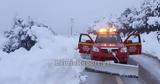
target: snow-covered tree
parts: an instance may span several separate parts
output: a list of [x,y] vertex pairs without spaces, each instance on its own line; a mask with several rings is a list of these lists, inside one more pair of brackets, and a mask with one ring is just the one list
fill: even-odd
[[127,8],[121,15],[118,19],[118,21],[122,24],[121,28],[129,30],[129,29],[136,30],[144,32],[145,31],[146,33],[146,31],[148,32],[158,30],[160,27],[160,1],[158,0],[146,0],[141,4],[140,8]]
[[[159,30],[160,32],[160,0],[146,0],[139,6],[141,7],[135,8],[128,8],[122,12],[120,16],[118,18],[112,17],[112,19],[106,20],[100,21],[102,20],[98,20],[99,24],[98,25],[97,23],[95,28],[97,27],[101,27],[101,25],[104,26],[108,26],[108,23],[113,23],[111,24],[120,29],[119,30],[119,31],[124,33],[123,34],[125,35],[130,32],[135,31],[137,31],[141,33],[147,32],[148,34],[151,31],[155,31]],[[90,31],[91,31],[91,29],[87,30]]]
[[95,34],[95,30],[91,27],[88,27],[87,32],[88,34],[92,34],[90,33]]
[[4,47],[3,50],[4,51],[8,53],[15,51],[15,50],[21,48],[19,47],[24,47],[25,49],[30,50],[30,49],[36,42],[36,36],[34,36],[30,30],[33,25],[34,25],[34,21],[23,22],[25,21],[20,18],[15,18],[14,21],[13,27],[8,31],[5,32],[5,35],[8,39],[8,41]]
[[4,46],[3,51],[4,51],[8,53],[12,52],[22,47],[26,49],[27,50],[29,50],[36,44],[37,40],[37,36],[32,32],[32,28],[35,28],[32,26],[41,27],[47,28],[51,31],[52,31],[53,34],[55,34],[55,33],[52,29],[47,26],[43,24],[40,24],[34,21],[30,18],[27,19],[29,20],[24,20],[20,18],[15,18],[14,21],[13,27],[8,31],[7,31],[4,33],[6,37],[8,40],[7,42]]
[[135,21],[136,17],[134,17],[138,15],[138,12],[136,8],[132,8],[131,10],[131,8],[127,8],[121,15],[118,19],[118,20],[122,26],[123,29],[128,29],[132,28],[131,26],[131,22],[132,23]]

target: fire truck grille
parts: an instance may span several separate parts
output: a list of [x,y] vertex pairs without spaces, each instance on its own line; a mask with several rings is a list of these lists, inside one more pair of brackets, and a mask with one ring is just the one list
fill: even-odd
[[117,52],[119,50],[117,49],[112,49],[112,52]]
[[105,53],[112,52],[117,52],[119,50],[117,49],[109,49],[111,50],[105,49],[101,49],[101,51]]
[[101,49],[102,52],[107,53],[108,53],[108,49]]

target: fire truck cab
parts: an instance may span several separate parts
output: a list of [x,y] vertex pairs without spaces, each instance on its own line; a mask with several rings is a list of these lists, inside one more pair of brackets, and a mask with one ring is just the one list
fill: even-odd
[[127,63],[128,56],[130,55],[141,54],[141,41],[140,34],[134,32],[128,35],[126,39],[123,41],[118,33],[116,28],[101,28],[101,29],[97,31],[95,40],[93,40],[89,34],[80,34],[79,41],[78,45],[79,53],[84,54],[89,54],[84,56],[90,56],[91,60],[102,61],[107,61],[111,60],[115,62],[116,63]]

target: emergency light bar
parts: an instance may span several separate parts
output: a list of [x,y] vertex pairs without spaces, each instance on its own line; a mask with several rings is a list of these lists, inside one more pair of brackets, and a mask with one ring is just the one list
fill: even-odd
[[115,28],[102,28],[98,30],[97,33],[99,35],[105,35],[116,34],[117,33],[117,29]]

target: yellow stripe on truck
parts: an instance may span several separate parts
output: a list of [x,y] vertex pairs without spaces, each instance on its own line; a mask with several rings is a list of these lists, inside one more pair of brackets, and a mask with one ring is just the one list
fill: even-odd
[[141,43],[134,43],[130,44],[125,44],[128,46],[137,45],[141,45]]
[[83,43],[81,42],[78,44],[87,45],[89,46],[95,44],[93,43]]
[[[87,45],[93,45],[95,43],[85,43],[81,42],[78,44]],[[141,45],[141,43],[135,43],[131,44],[126,44],[126,46],[139,45]]]

